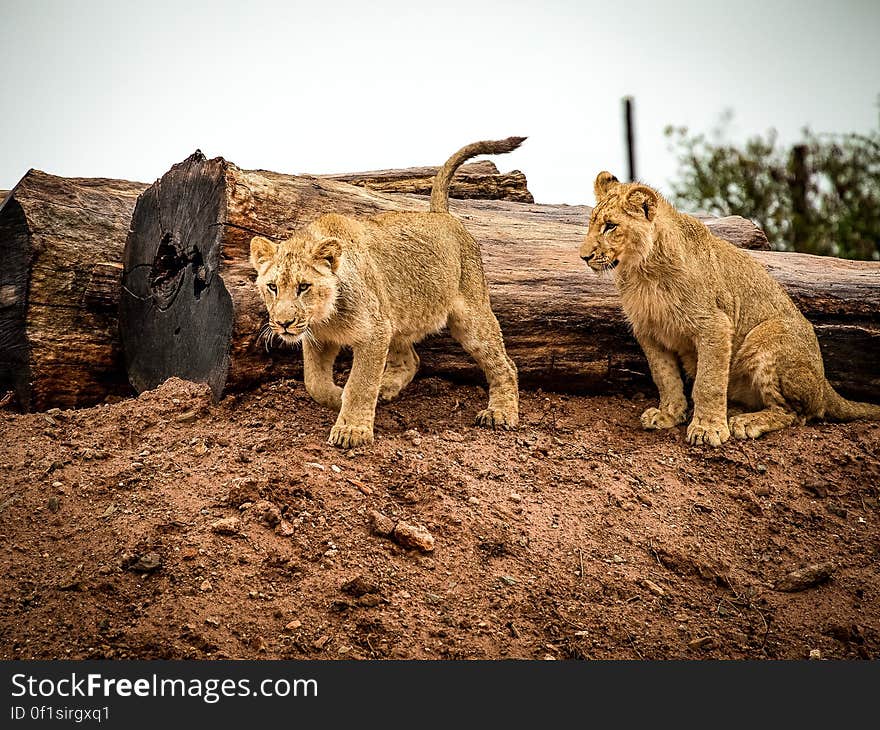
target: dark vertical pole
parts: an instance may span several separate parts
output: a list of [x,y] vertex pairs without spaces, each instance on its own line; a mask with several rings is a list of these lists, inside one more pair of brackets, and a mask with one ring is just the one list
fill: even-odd
[[628,171],[629,182],[636,181],[636,172],[635,149],[633,112],[634,100],[632,97],[624,97],[623,101],[624,105],[624,121]]
[[790,186],[792,198],[792,235],[791,246],[794,251],[808,251],[807,236],[808,216],[807,193],[808,183],[807,154],[808,150],[805,145],[797,145],[792,148],[790,162]]

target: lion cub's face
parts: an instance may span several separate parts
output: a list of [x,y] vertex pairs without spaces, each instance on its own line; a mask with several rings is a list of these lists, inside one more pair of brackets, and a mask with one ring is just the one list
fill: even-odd
[[587,234],[580,248],[580,257],[597,273],[609,271],[617,267],[637,266],[649,256],[653,243],[653,224],[658,204],[658,194],[644,185],[620,183],[610,172],[602,172],[597,176],[594,186],[597,203],[591,215]]
[[338,289],[336,274],[341,253],[341,242],[335,238],[315,238],[307,234],[299,234],[278,244],[259,236],[253,238],[250,247],[250,260],[257,272],[257,286],[268,310],[270,338],[276,338],[287,344],[297,343],[310,334],[309,328],[329,319],[335,311]]

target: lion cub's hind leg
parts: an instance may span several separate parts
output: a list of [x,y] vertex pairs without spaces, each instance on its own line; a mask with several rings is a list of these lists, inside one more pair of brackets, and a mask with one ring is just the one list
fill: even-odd
[[419,357],[411,343],[398,340],[392,340],[386,362],[386,366],[381,383],[379,397],[381,401],[389,401],[397,397],[402,390],[412,381],[418,370],[420,362]]
[[760,410],[732,415],[729,421],[730,434],[736,439],[757,438],[765,434],[788,427],[796,422],[803,423],[820,408],[822,402],[824,377],[821,371],[821,354],[812,352],[811,343],[791,333],[783,321],[771,320],[755,328],[746,338],[732,364],[740,382],[750,383],[752,391],[741,400],[764,405]]
[[731,435],[737,439],[744,439],[748,438],[755,439],[766,433],[786,428],[797,420],[797,416],[794,412],[781,407],[774,406],[760,411],[739,414],[730,418],[729,425]]
[[515,428],[518,423],[518,384],[516,367],[506,353],[500,328],[486,296],[476,303],[467,301],[461,296],[454,306],[448,321],[450,333],[475,360],[484,372],[489,385],[489,406],[477,414],[476,421],[478,425],[494,428]]

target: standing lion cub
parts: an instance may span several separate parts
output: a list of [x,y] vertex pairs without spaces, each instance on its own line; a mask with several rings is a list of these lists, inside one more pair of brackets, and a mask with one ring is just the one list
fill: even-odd
[[[513,429],[518,423],[518,388],[516,367],[507,355],[498,323],[492,311],[479,248],[462,223],[448,213],[448,191],[454,172],[464,161],[481,154],[499,154],[515,150],[525,138],[512,137],[505,140],[477,142],[457,151],[438,172],[432,188],[430,212],[389,212],[362,220],[326,213],[290,238],[277,244],[258,236],[251,240],[250,260],[257,272],[257,285],[267,307],[272,337],[287,344],[303,344],[304,378],[307,391],[319,403],[339,411],[328,442],[345,449],[372,442],[376,399],[391,400],[414,378],[420,362],[412,344],[448,325],[451,334],[483,369],[489,384],[489,406],[476,416],[478,425]],[[342,345],[353,349],[353,365],[344,389],[333,381],[333,364]]]
[[[719,446],[733,434],[736,439],[752,438],[808,420],[826,418],[844,421],[862,418],[880,421],[880,406],[849,401],[837,394],[825,378],[821,352],[813,329],[778,283],[749,254],[712,235],[701,222],[676,210],[655,191],[641,184],[623,184],[607,171],[598,174],[594,187],[597,203],[590,217],[588,233],[580,249],[581,258],[597,273],[613,269],[623,308],[644,351],[660,395],[659,408],[648,408],[640,417],[645,429],[672,428],[686,419],[688,408],[678,362],[694,380],[692,394],[694,413],[686,434],[689,443]],[[727,399],[742,403],[751,411],[727,418]]]

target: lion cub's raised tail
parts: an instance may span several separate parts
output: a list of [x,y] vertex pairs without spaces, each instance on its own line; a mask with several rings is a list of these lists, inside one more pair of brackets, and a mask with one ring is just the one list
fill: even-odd
[[847,399],[838,394],[826,379],[825,386],[825,417],[830,420],[842,421],[844,422],[861,419],[868,420],[880,420],[880,406],[868,403],[853,401]]
[[448,213],[448,202],[449,188],[454,174],[459,166],[469,159],[482,154],[500,154],[510,152],[518,148],[527,137],[510,137],[504,140],[475,142],[462,148],[450,157],[438,172],[433,183],[430,204],[430,212]]

